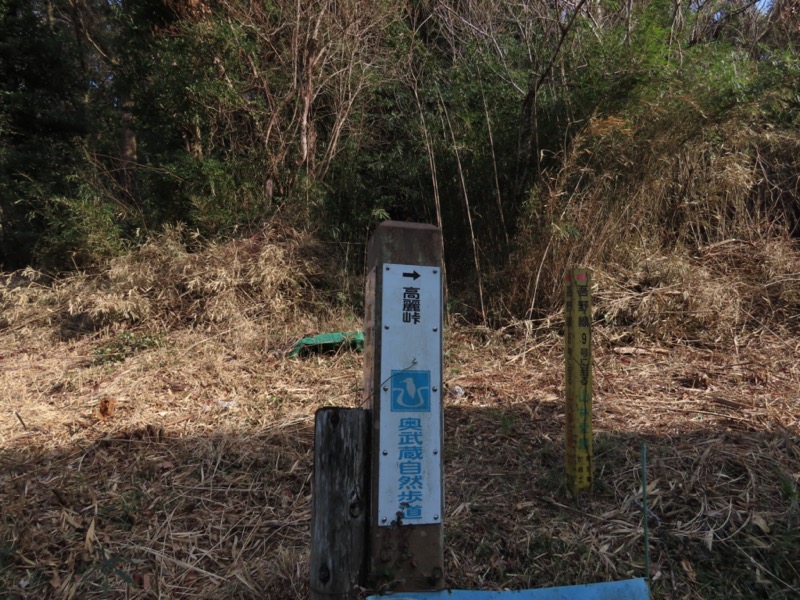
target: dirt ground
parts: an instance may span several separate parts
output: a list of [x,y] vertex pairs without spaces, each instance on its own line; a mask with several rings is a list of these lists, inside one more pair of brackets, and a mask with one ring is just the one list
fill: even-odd
[[[287,355],[295,341],[308,334],[362,329],[358,294],[363,278],[348,279],[330,250],[305,232],[275,226],[249,238],[192,247],[177,228],[94,271],[55,278],[30,270],[0,277],[0,450],[0,597],[13,599],[154,598],[308,598],[314,413],[321,406],[360,406],[363,396],[363,355],[349,350],[292,360]],[[800,251],[789,238],[757,244],[732,238],[689,255],[643,256],[637,268],[593,268],[594,488],[574,499],[564,484],[563,318],[557,312],[542,320],[512,321],[494,329],[473,326],[460,314],[447,315],[444,342],[445,581],[449,587],[478,590],[525,589],[647,576],[646,532],[649,537],[649,575],[655,600],[800,598],[800,278]],[[646,446],[647,520],[642,502],[642,450]]]
[[[349,352],[291,360],[285,354],[297,338],[312,331],[357,330],[359,322],[345,318],[324,322],[264,323],[245,318],[226,328],[171,327],[162,332],[114,328],[68,336],[58,321],[18,321],[0,330],[0,595],[7,598],[307,598],[314,410],[324,406],[359,406],[362,395],[362,354]],[[445,473],[446,479],[445,578],[449,586],[465,589],[521,589],[646,576],[640,452],[646,442],[652,595],[657,599],[800,598],[800,393],[800,340],[764,331],[722,349],[675,343],[622,343],[619,331],[603,326],[594,330],[594,490],[576,499],[567,494],[563,474],[563,356],[558,324],[496,331],[456,324],[452,318],[445,335]]]

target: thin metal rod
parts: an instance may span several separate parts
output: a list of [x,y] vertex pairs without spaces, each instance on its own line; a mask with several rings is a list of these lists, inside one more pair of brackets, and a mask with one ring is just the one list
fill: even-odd
[[647,499],[647,470],[646,466],[647,460],[647,444],[645,440],[642,445],[641,454],[642,486],[642,506],[644,523],[643,527],[644,535],[645,557],[645,579],[650,583],[650,559],[649,536],[649,522]]

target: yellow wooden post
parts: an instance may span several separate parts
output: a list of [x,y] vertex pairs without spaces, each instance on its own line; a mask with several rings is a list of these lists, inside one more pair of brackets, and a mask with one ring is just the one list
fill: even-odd
[[586,269],[570,269],[565,276],[565,378],[566,424],[565,432],[567,481],[570,491],[575,495],[591,489],[593,472],[592,459],[592,371],[591,348],[591,272]]

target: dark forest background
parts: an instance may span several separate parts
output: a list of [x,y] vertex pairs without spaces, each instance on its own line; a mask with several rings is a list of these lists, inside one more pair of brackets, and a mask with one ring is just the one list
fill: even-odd
[[169,231],[178,231],[188,249],[210,241],[256,235],[267,226],[308,231],[340,259],[344,275],[361,275],[365,242],[375,224],[386,219],[424,221],[442,226],[451,303],[482,322],[546,314],[558,301],[557,282],[566,266],[582,263],[604,271],[642,271],[642,260],[651,256],[691,257],[703,248],[733,239],[761,245],[777,239],[793,244],[800,215],[800,7],[792,0],[275,0],[256,2],[223,0],[0,0],[0,266],[7,271],[29,267],[51,271],[92,269]]

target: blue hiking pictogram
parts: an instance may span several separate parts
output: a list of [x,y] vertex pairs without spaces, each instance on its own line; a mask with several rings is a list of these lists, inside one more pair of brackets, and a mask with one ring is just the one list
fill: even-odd
[[391,412],[430,412],[431,408],[430,399],[430,371],[424,371],[392,370],[392,385]]

